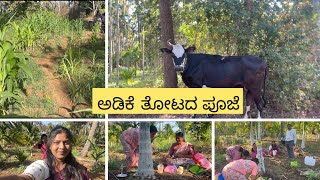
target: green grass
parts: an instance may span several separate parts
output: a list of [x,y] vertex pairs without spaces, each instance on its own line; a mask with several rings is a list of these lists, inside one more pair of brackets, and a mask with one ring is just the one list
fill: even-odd
[[[159,88],[163,87],[164,83],[164,77],[162,69],[158,68],[155,72],[151,72],[148,70],[146,70],[144,75],[143,77],[142,70],[138,69],[135,76],[134,74],[131,78],[127,79],[122,76],[121,75],[121,71],[120,69],[119,87],[122,88],[127,88],[125,87],[132,88]],[[115,68],[112,75],[112,79],[110,79],[110,75],[108,75],[108,87],[111,88],[116,88],[116,81],[117,73],[116,75],[116,70]],[[185,86],[181,78],[180,74],[177,75],[178,81],[178,87],[185,87]]]
[[[16,113],[25,115],[29,117],[43,117],[46,115],[50,114],[54,114],[56,108],[54,104],[52,99],[49,98],[47,94],[48,90],[46,86],[48,80],[45,77],[42,71],[35,62],[31,61],[29,65],[33,74],[33,79],[26,79],[26,81],[24,85],[23,85],[25,89],[31,87],[32,89],[32,95],[27,96],[23,97],[23,100],[21,104],[22,109],[21,109]],[[24,74],[20,74],[21,77],[24,78]],[[43,96],[38,96],[38,94],[43,94]]]
[[126,162],[125,159],[121,159],[121,161],[119,158],[115,157],[116,158],[112,157],[109,156],[108,163],[108,169],[117,170],[121,171],[120,170],[120,169],[122,163],[125,167],[126,166]]

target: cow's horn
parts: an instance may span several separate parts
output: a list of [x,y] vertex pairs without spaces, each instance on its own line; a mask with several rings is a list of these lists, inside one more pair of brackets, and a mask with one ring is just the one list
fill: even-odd
[[172,39],[170,39],[167,41],[168,45],[172,46],[174,45],[170,43],[170,40]]

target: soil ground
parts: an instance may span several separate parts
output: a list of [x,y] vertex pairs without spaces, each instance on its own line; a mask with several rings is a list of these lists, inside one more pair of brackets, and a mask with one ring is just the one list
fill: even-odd
[[[288,157],[286,148],[284,145],[280,145],[280,155],[277,157],[265,157],[264,160],[266,169],[266,173],[262,176],[266,176],[275,180],[284,180],[288,179],[295,180],[305,180],[309,179],[305,176],[299,174],[307,170],[312,170],[320,173],[320,144],[313,141],[307,141],[305,150],[301,151],[297,146],[295,149],[295,160],[297,160],[299,165],[296,169],[290,166],[290,160]],[[216,163],[215,164],[215,175],[227,164],[225,160],[225,150],[230,145],[216,145],[215,150]],[[304,156],[313,156],[316,158],[317,162],[315,166],[308,166],[304,164]],[[263,150],[267,150],[268,147],[271,143],[271,141],[263,141]],[[240,145],[250,151],[251,147],[247,145]],[[221,157],[218,159],[217,157]]]
[[[196,176],[189,172],[185,169],[182,175],[172,174],[161,174],[157,173],[157,165],[165,162],[165,157],[167,154],[167,152],[155,152],[153,155],[153,161],[156,179],[161,180],[186,180],[205,179],[209,179],[211,180],[211,170],[207,171],[207,172],[200,176]],[[142,178],[134,177],[134,172],[131,172],[127,178],[117,178],[116,175],[120,173],[120,168],[116,169],[112,167],[111,168],[109,163],[108,178],[110,180],[118,180],[116,179],[125,180],[137,180]],[[117,165],[124,164],[125,166],[125,156],[123,153],[111,152],[109,150],[109,155],[108,153],[109,158],[113,158],[117,160],[117,162],[116,160]],[[203,148],[198,151],[201,151],[212,163],[211,151],[206,148]]]

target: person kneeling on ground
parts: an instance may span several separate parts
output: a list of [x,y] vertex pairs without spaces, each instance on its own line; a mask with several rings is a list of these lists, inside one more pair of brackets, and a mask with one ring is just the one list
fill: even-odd
[[230,146],[232,147],[228,147],[226,151],[226,160],[228,163],[233,161],[235,160],[244,159],[248,158],[250,154],[249,153],[248,151],[244,149],[240,146]]
[[[256,158],[257,156],[257,152],[258,154],[256,143],[253,143],[251,151],[252,151],[251,156],[252,158]],[[266,153],[262,151],[262,156],[265,157],[267,156]]]
[[261,175],[260,174],[260,172],[258,175],[258,168],[259,160],[256,158],[251,159],[253,160],[247,160],[241,159],[233,161],[228,164],[223,168],[222,173],[225,180],[248,180],[248,177],[251,176],[251,180],[256,180],[257,176]]
[[274,156],[274,153],[277,157],[280,153],[280,148],[276,143],[275,141],[272,141],[272,143],[269,147],[269,154],[270,156]]
[[180,165],[189,164],[194,164],[193,158],[194,150],[194,146],[190,143],[186,142],[184,138],[184,134],[182,132],[178,132],[177,134],[176,132],[176,142],[172,144],[166,159],[168,164]]
[[83,165],[79,164],[75,158],[72,153],[72,149],[73,139],[71,132],[66,128],[62,126],[57,126],[52,129],[49,135],[48,140],[46,146],[46,158],[43,160],[38,160],[29,165],[21,175],[13,175],[0,177],[0,180],[54,180],[89,180],[87,169]]
[[[120,136],[120,140],[122,144],[126,157],[127,169],[125,170],[130,171],[131,167],[136,167],[138,166],[139,156],[139,139],[140,137],[139,128],[131,128],[122,132],[122,133]],[[153,125],[150,125],[150,132],[151,142],[157,132],[157,128]]]

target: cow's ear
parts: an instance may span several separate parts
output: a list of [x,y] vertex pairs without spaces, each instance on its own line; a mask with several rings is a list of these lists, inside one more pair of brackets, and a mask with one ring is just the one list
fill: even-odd
[[165,52],[169,54],[172,53],[172,50],[165,48],[161,48],[160,50],[163,54]]
[[195,51],[196,49],[196,47],[195,46],[191,46],[186,49],[185,50],[186,53],[190,53]]

